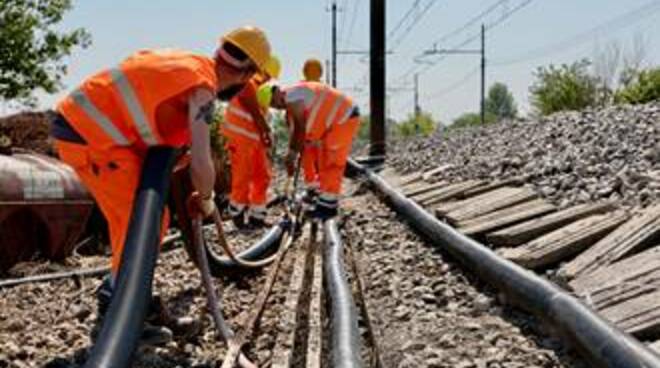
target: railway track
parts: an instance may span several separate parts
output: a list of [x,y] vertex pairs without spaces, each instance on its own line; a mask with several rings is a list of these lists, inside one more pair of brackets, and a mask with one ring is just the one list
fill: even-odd
[[434,179],[438,172],[431,171],[401,177],[392,173],[387,179],[414,201],[438,218],[456,227],[459,232],[487,245],[499,255],[541,275],[546,275],[569,292],[574,294],[619,328],[649,343],[653,343],[660,338],[660,315],[657,311],[660,301],[658,292],[660,265],[657,256],[660,245],[660,203],[644,208],[626,208],[608,201],[579,205],[560,209],[517,181],[500,182],[474,181],[455,183],[441,183]]
[[[478,279],[485,272],[460,265],[445,251],[433,248],[433,241],[414,234],[399,216],[380,203],[374,195],[357,189],[355,195],[345,201],[346,214],[339,223],[307,224],[295,239],[285,234],[277,261],[263,270],[240,277],[217,277],[216,282],[225,288],[225,316],[237,333],[242,351],[260,367],[570,367],[603,366],[588,353],[579,355],[572,345],[574,339],[558,337],[551,316],[532,316],[509,305],[521,303]],[[508,258],[560,283],[624,332],[628,331],[652,346],[657,336],[653,305],[657,304],[653,262],[660,262],[660,251],[647,245],[657,236],[654,206],[639,213],[622,212],[609,203],[559,210],[513,180],[503,183],[476,182],[446,183],[435,181],[436,171],[404,176],[389,173],[383,177],[405,195],[425,207],[428,213],[457,228],[459,232],[492,246],[500,257]],[[92,292],[99,280],[64,280],[44,285],[23,285],[1,290],[0,335],[4,341],[18,341],[12,346],[0,345],[0,362],[9,366],[33,366],[45,363],[44,355],[51,357],[50,363],[79,363],[85,360],[88,326],[94,317]],[[201,330],[195,335],[177,339],[164,347],[141,350],[135,366],[234,366],[236,355],[219,341],[204,310],[202,293],[195,287],[197,274],[180,249],[163,255],[155,281],[155,290],[164,289],[175,314],[201,320]],[[563,271],[599,244],[609,244],[618,257],[593,257],[608,260],[598,267],[583,265],[572,279]],[[21,296],[34,292],[30,302],[41,304],[40,314],[54,307],[55,317],[27,321],[31,314]],[[39,354],[38,349],[57,346],[57,339],[39,337],[51,328],[70,343],[53,349],[51,354]],[[635,348],[628,352],[652,361],[657,358]],[[18,324],[10,319],[15,311],[20,312]],[[62,307],[68,303],[76,305],[77,311]],[[515,249],[529,250],[524,258]],[[505,249],[494,244],[508,241]]]

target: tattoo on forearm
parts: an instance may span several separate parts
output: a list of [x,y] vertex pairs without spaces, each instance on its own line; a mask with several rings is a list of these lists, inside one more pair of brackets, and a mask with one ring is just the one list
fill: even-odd
[[214,105],[213,101],[209,101],[209,102],[201,106],[198,111],[196,117],[195,116],[196,121],[201,121],[206,123],[207,124],[211,124],[213,121],[215,109],[215,105]]

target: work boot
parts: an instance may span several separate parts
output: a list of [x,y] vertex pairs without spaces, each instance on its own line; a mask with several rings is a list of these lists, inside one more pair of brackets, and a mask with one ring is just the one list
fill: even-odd
[[[157,296],[152,298],[145,320],[142,334],[140,340],[144,345],[157,346],[163,345],[173,340],[173,332],[168,327],[164,326],[164,322],[169,316],[160,298]],[[111,303],[113,292],[111,277],[106,276],[96,292],[98,311],[98,318],[96,326],[92,330],[92,339],[96,339],[100,330],[103,321]]]
[[316,205],[311,211],[306,212],[307,217],[317,220],[324,221],[336,217],[338,214],[338,210],[336,207],[334,208],[325,207],[325,206]]
[[271,226],[266,220],[268,212],[266,206],[256,205],[252,205],[249,209],[247,217],[248,217],[248,227],[252,230],[256,230]]
[[319,195],[319,191],[318,188],[309,188],[305,190],[305,194],[303,195],[302,200],[305,205],[309,207],[314,205]]
[[232,221],[235,227],[240,230],[247,228],[247,224],[245,218],[246,211],[245,208],[239,208],[234,205],[230,203],[228,207],[228,211]]
[[313,219],[324,221],[337,216],[338,212],[338,200],[335,198],[328,198],[323,196],[325,195],[321,195],[316,198],[316,201],[313,210],[307,212],[308,216]]
[[272,225],[263,218],[259,218],[251,216],[250,215],[248,223],[248,227],[251,229],[256,229],[254,230],[262,229],[267,227],[271,227]]

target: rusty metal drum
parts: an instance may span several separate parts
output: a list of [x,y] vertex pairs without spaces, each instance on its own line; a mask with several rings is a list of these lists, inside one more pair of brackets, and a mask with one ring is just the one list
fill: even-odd
[[61,259],[70,253],[84,230],[94,206],[93,200],[80,181],[72,168],[51,157],[34,153],[20,153],[11,155],[0,155],[0,255],[0,271],[5,271],[16,263],[30,259],[39,252],[49,259]]

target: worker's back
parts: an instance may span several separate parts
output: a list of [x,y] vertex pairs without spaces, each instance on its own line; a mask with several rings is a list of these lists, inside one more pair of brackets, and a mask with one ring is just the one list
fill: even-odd
[[354,108],[353,99],[340,91],[326,84],[312,81],[302,81],[286,89],[286,99],[288,103],[293,103],[299,101],[303,101],[305,108],[305,117],[308,125],[306,127],[306,135],[307,139],[314,140],[319,139],[334,124],[340,124],[346,121]]
[[170,50],[144,50],[136,53],[127,58],[117,67],[102,71],[86,79],[81,86],[59,103],[57,109],[87,142],[93,142],[97,148],[109,148],[113,146],[130,146],[145,147],[155,145],[181,146],[189,143],[190,137],[188,126],[188,109],[187,100],[190,92],[200,87],[215,91],[217,83],[213,60],[186,51]]

